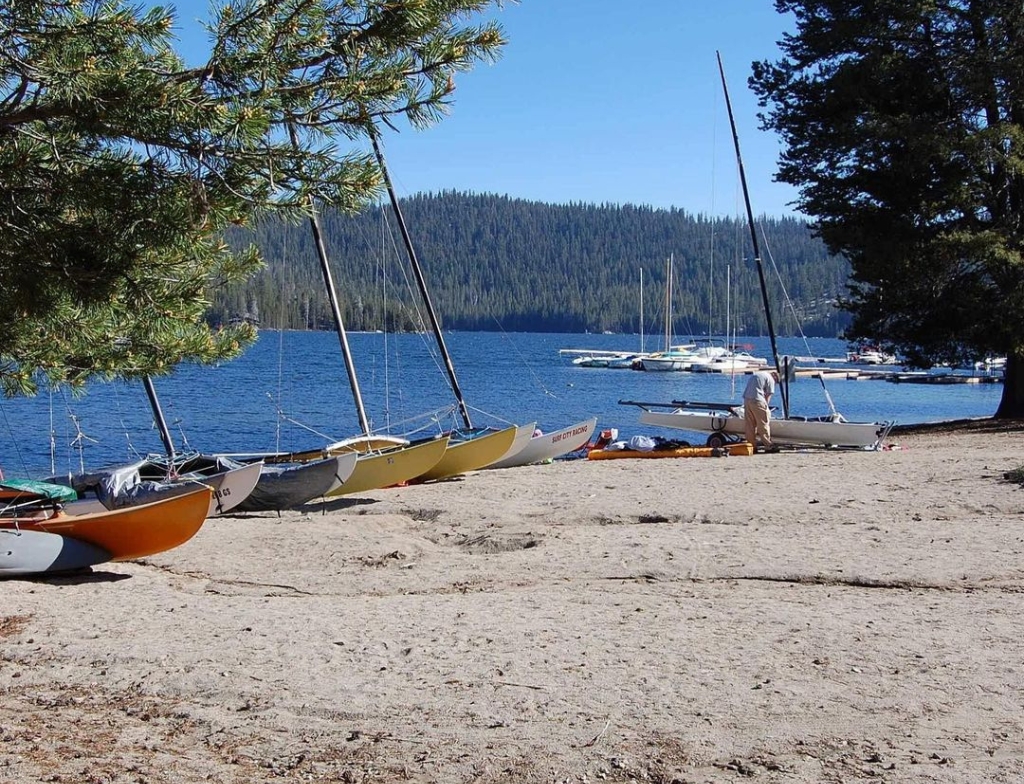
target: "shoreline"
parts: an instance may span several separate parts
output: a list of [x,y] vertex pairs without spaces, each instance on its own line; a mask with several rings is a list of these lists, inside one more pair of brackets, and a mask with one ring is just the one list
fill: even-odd
[[1024,419],[999,419],[989,416],[957,419],[920,423],[896,424],[890,430],[890,434],[906,434],[913,435],[933,433],[946,433],[950,435],[969,433],[982,433],[1019,432],[1024,431]]
[[450,481],[373,492],[296,511],[210,519],[191,542],[158,556],[47,580],[5,580],[6,608],[0,615],[0,768],[11,781],[284,782],[703,782],[982,782],[1024,780],[1020,621],[1024,608],[1024,545],[1021,541],[1022,488],[1002,476],[1021,465],[1021,424],[963,421],[899,432],[900,450],[877,452],[815,450],[722,459],[575,461],[479,472]]

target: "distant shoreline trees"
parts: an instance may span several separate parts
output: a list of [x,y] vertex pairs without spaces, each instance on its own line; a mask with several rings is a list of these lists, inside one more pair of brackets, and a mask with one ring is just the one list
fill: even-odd
[[[448,191],[403,199],[403,209],[444,328],[471,331],[597,332],[640,333],[640,269],[644,277],[644,331],[656,339],[664,332],[666,259],[674,257],[673,335],[725,334],[727,324],[739,335],[765,335],[763,309],[744,219],[710,218],[680,211],[628,205],[548,204],[505,197]],[[388,230],[389,209],[370,208],[350,217],[329,211],[322,216],[326,242],[340,296],[346,326],[352,330],[419,330],[418,298],[409,293],[401,241]],[[264,327],[295,329],[334,328],[308,231],[282,222],[265,222],[251,232],[237,233],[237,242],[255,242],[268,266],[251,280],[215,291],[209,318],[218,323],[256,314]],[[804,222],[793,218],[765,218],[761,220],[767,247],[780,272],[769,280],[779,334],[838,337],[849,319],[834,305],[845,289],[850,269],[844,259],[829,255]]]

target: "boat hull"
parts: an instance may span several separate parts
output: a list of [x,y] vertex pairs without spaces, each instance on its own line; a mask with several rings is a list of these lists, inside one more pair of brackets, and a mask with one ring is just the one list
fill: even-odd
[[450,442],[441,460],[429,470],[418,477],[418,481],[426,481],[443,479],[483,468],[501,459],[508,451],[515,439],[518,428],[513,426],[508,428],[487,433],[456,442]]
[[[791,419],[772,419],[771,424],[772,443],[787,445],[834,446],[870,448],[877,446],[890,427],[889,423],[859,423],[839,421]],[[649,425],[698,432],[721,433],[741,439],[745,433],[745,423],[743,417],[730,413],[676,410],[672,411],[659,411],[643,410],[640,416],[640,423]]]
[[90,543],[49,532],[23,529],[0,529],[0,578],[63,572],[86,568],[111,560],[111,555],[105,550]]
[[39,531],[55,534],[88,543],[109,553],[112,561],[132,560],[162,552],[185,543],[199,531],[208,515],[212,493],[209,488],[202,487],[192,492],[144,504],[82,515],[72,515],[62,511],[46,519],[0,519],[0,527]]
[[300,506],[315,499],[325,497],[333,490],[341,487],[354,471],[358,458],[355,452],[302,463],[264,464],[255,488],[243,501],[234,508],[235,512],[279,511]]
[[[204,486],[212,491],[208,516],[223,514],[238,506],[252,491],[261,477],[261,463],[244,464],[232,463],[230,467],[205,476],[197,471],[180,474],[176,479],[156,478],[164,469],[151,465],[148,460],[139,463],[89,474],[53,478],[53,480],[73,487],[79,494],[79,499],[67,505],[66,511],[79,515],[145,504],[153,501],[192,493]],[[201,456],[205,460],[213,464],[217,456]]]
[[641,360],[641,365],[645,371],[654,372],[678,372],[690,370],[693,364],[693,360],[688,358],[652,357],[646,357]]
[[208,485],[212,491],[209,515],[223,514],[235,508],[247,498],[255,488],[260,480],[262,465],[258,463],[234,468],[212,477],[205,477],[197,480],[200,484]]
[[487,468],[507,468],[542,462],[556,458],[581,448],[590,441],[596,429],[597,419],[592,418],[554,432],[533,437],[520,451],[506,456]]
[[[501,462],[513,458],[526,447],[533,437],[537,429],[537,423],[533,422],[528,424],[517,427],[515,437],[512,444],[509,448],[501,457],[498,462]],[[498,464],[492,463],[491,466]]]
[[407,446],[359,455],[352,473],[342,486],[328,492],[330,498],[392,486],[418,478],[435,466],[443,457],[448,447],[448,437],[442,437],[437,439]]

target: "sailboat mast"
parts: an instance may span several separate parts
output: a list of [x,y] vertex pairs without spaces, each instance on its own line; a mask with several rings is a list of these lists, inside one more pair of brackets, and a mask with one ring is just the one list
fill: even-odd
[[672,307],[672,281],[673,255],[671,254],[666,263],[666,285],[665,308],[664,343],[664,349],[666,352],[670,350],[671,338]]
[[[331,272],[314,199],[310,197],[310,216],[309,221],[338,336],[344,362],[356,409],[360,427],[366,436],[370,436],[370,428],[366,414],[350,349],[338,299]],[[298,142],[294,128],[290,123],[288,129],[293,147],[298,148]]]
[[370,428],[362,398],[350,349],[337,295],[329,265],[320,225],[315,208],[311,201],[312,213],[309,220],[330,304],[334,318],[346,370],[354,400],[360,427],[365,435],[370,436]]
[[731,278],[730,280],[731,267],[727,263],[726,276],[726,342],[727,348],[730,352],[734,353],[735,346],[732,340],[730,329],[731,313]]
[[429,317],[439,350],[442,356],[452,389],[457,401],[460,414],[465,427],[469,430],[473,427],[463,395],[457,379],[453,365],[442,334],[440,325],[431,301],[422,270],[415,252],[407,226],[396,195],[379,141],[376,127],[371,124],[368,129],[374,153],[382,173],[387,190],[422,298]]
[[[766,284],[753,213],[751,206],[735,121],[720,52],[716,52],[721,79],[733,138],[736,156],[753,248],[755,262],[758,274],[766,320],[770,338],[774,364],[781,377],[781,366],[776,342],[776,338]],[[788,406],[788,401],[784,398],[783,402]]]
[[641,267],[639,272],[640,284],[640,295],[639,299],[640,313],[640,322],[639,326],[640,342],[640,352],[644,354],[644,313],[643,290],[643,268]]
[[146,376],[143,380],[144,385],[158,429],[168,457],[173,460],[175,456],[175,450],[172,438],[164,417],[154,386],[150,377]]

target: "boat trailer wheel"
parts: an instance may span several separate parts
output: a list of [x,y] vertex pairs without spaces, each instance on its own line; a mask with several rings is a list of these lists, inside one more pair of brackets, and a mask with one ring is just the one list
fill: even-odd
[[713,448],[723,448],[729,444],[731,440],[725,433],[719,432],[715,432],[708,436],[706,442],[706,446]]

